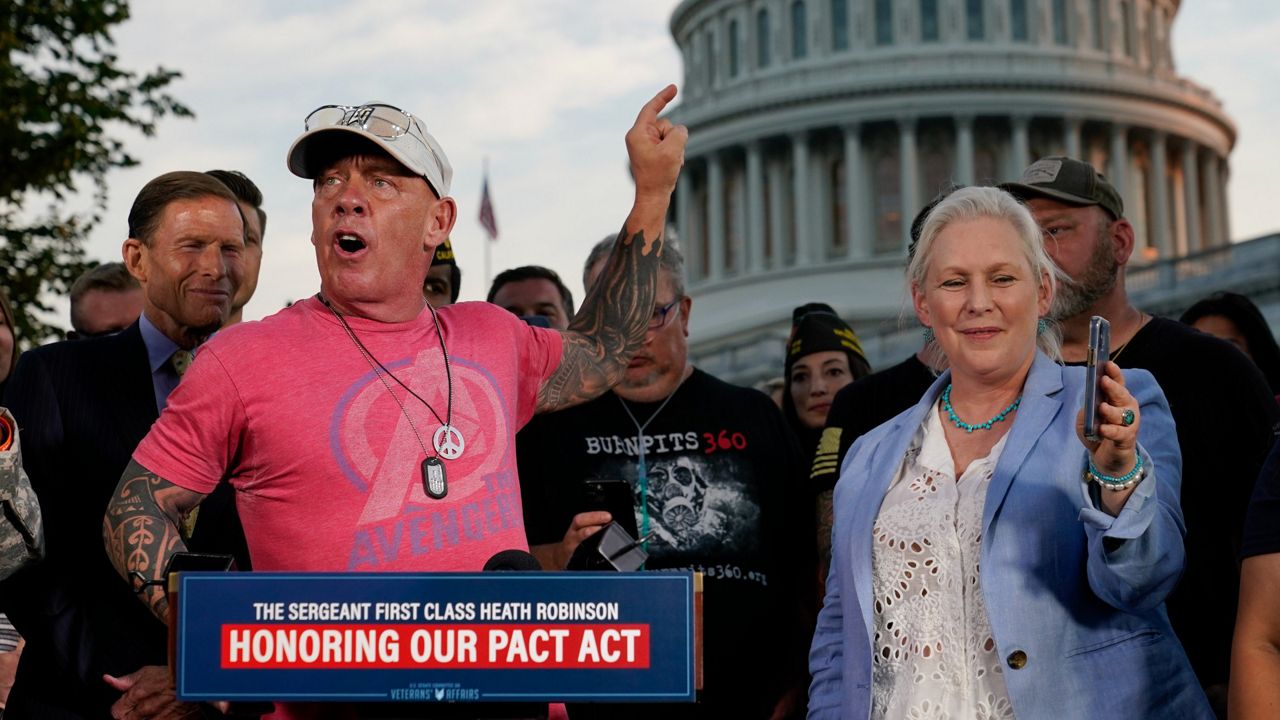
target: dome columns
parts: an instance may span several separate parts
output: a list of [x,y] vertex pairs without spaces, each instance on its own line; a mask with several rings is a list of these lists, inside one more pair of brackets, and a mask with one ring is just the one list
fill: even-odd
[[916,118],[912,117],[898,118],[899,141],[900,183],[899,222],[902,239],[902,252],[904,256],[910,244],[910,222],[920,205],[917,195],[919,181],[917,176],[918,168],[916,132]]
[[[673,220],[685,245],[693,287],[774,270],[820,266],[830,261],[861,261],[907,253],[911,221],[918,210],[949,182],[963,185],[1011,180],[1037,156],[1061,153],[1095,163],[1122,194],[1139,239],[1138,261],[1168,258],[1224,245],[1228,240],[1223,187],[1224,159],[1216,148],[1170,130],[1136,126],[1080,115],[1059,117],[1024,114],[997,116],[957,113],[950,117],[911,115],[816,125],[693,150],[677,188]],[[944,133],[942,147],[937,146],[939,127]]]
[[862,125],[857,123],[850,123],[842,127],[844,154],[844,205],[846,209],[845,222],[845,246],[852,259],[865,259],[871,257],[872,253],[871,241],[872,235],[869,225],[865,202],[867,191],[861,137]]
[[759,140],[748,142],[745,147],[746,153],[746,203],[748,216],[746,225],[748,273],[753,274],[765,269],[766,204],[764,194],[764,169],[762,144]]
[[954,118],[956,133],[956,158],[954,180],[958,185],[970,185],[974,183],[974,144],[973,127],[974,119],[972,115],[959,115]]
[[1166,134],[1160,130],[1152,130],[1150,144],[1151,170],[1151,181],[1149,185],[1152,203],[1152,239],[1160,257],[1172,257],[1174,238],[1170,230]]
[[1183,204],[1186,221],[1185,247],[1180,248],[1182,254],[1199,251],[1205,248],[1202,239],[1202,229],[1200,207],[1200,169],[1199,150],[1196,144],[1186,140],[1182,145],[1182,155],[1181,164],[1183,175]]

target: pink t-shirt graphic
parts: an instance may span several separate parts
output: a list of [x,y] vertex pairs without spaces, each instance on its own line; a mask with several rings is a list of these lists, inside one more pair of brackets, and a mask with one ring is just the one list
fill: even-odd
[[505,310],[483,303],[464,303],[437,311],[449,353],[453,388],[452,423],[466,441],[459,458],[444,461],[449,492],[440,500],[424,494],[421,465],[449,408],[444,361],[428,309],[407,323],[386,324],[350,317],[351,328],[372,354],[434,409],[435,413],[389,378],[379,378],[331,313],[313,297],[260,322],[233,327],[203,345],[164,413],[134,454],[140,464],[181,487],[208,494],[222,478],[233,484],[255,569],[309,571],[477,571],[495,551],[526,547],[514,450],[514,434],[533,414],[539,385],[558,366],[561,350],[560,334],[527,326]]

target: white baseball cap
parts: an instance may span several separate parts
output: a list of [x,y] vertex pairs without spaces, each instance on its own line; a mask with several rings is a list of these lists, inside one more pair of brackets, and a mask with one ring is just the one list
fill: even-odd
[[453,173],[451,165],[441,146],[427,130],[421,119],[394,106],[383,103],[371,102],[358,106],[330,105],[322,106],[311,112],[304,122],[305,131],[291,144],[287,157],[289,171],[300,177],[312,179],[320,169],[308,164],[308,153],[326,140],[334,139],[339,132],[356,134],[375,144],[415,174],[423,177],[440,198],[449,193]]

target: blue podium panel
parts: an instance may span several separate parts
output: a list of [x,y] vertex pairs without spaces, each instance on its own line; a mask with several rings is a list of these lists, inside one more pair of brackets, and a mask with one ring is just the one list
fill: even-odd
[[691,702],[695,700],[695,629],[693,572],[577,573],[306,574],[256,573],[182,573],[177,586],[176,690],[181,700],[374,701],[526,701]]

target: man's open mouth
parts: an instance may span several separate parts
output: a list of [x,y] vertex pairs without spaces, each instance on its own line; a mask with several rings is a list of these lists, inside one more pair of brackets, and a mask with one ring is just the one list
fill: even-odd
[[357,235],[353,233],[339,233],[336,238],[339,249],[346,253],[356,253],[366,248],[366,243]]

